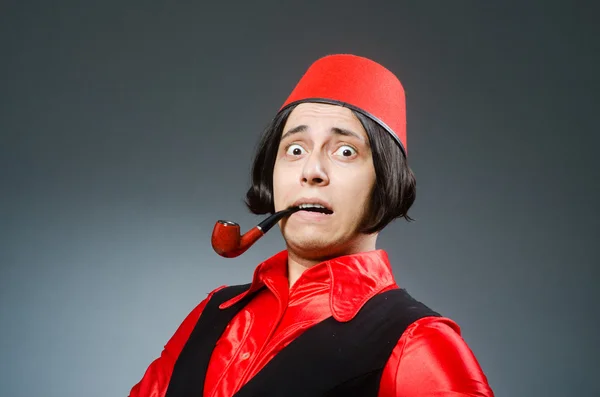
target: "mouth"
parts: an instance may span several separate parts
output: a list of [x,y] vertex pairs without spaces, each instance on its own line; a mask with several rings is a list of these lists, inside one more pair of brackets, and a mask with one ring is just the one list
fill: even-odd
[[333,214],[332,210],[322,205],[318,204],[302,204],[298,206],[301,210],[302,211],[315,212],[324,214],[329,215]]
[[320,200],[313,200],[307,199],[305,200],[300,200],[295,203],[291,208],[296,208],[300,211],[314,212],[329,215],[333,214],[334,212],[329,204]]

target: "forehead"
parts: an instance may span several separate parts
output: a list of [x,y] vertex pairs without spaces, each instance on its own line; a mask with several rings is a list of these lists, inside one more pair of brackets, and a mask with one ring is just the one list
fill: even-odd
[[349,108],[336,105],[317,103],[301,103],[295,107],[288,117],[286,124],[282,132],[284,133],[290,129],[300,125],[304,125],[313,132],[328,132],[332,127],[347,129],[352,131],[366,138],[367,135],[360,121]]

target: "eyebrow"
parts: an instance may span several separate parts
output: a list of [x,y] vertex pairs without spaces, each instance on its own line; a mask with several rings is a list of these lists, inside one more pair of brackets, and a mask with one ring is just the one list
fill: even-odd
[[[331,132],[337,135],[347,136],[351,136],[356,138],[364,142],[364,138],[358,134],[350,130],[345,129],[336,127],[331,128]],[[309,128],[305,125],[299,125],[285,132],[281,138],[283,140],[290,136],[299,133],[304,132]]]

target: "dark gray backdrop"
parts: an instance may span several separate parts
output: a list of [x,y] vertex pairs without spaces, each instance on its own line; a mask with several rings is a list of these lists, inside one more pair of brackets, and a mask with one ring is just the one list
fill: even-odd
[[413,208],[414,223],[395,222],[382,233],[378,245],[389,252],[399,284],[433,308],[457,321],[498,396],[599,396],[598,265],[598,126],[599,52],[596,5],[570,2],[507,2],[459,1],[333,2],[167,2],[10,2],[0,7],[1,72],[0,143],[1,206],[0,211],[0,395],[8,397],[126,396],[187,313],[218,285],[248,282],[256,264],[284,247],[276,228],[240,259],[222,260],[212,251],[209,239],[215,220],[224,218],[239,222],[245,230],[262,219],[249,214],[242,202],[254,149],[260,133],[312,61],[328,53],[348,52],[373,58],[397,73],[407,90],[410,163],[418,180],[418,197]]

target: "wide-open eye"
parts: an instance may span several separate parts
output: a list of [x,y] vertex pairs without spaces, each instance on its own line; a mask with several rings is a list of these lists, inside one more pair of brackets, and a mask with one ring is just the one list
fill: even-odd
[[351,157],[357,154],[357,152],[353,147],[346,145],[342,145],[344,146],[340,146],[334,154],[337,155],[344,157]]
[[293,144],[287,147],[286,154],[290,155],[297,156],[304,154],[305,152],[304,148],[301,146],[297,144]]

